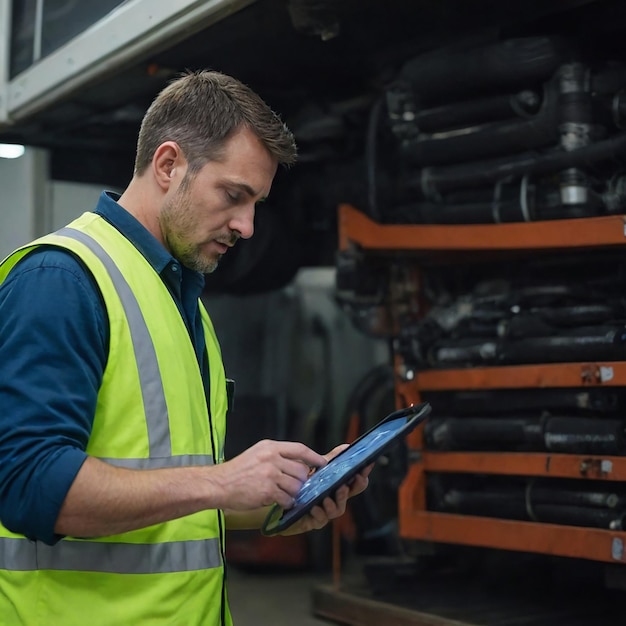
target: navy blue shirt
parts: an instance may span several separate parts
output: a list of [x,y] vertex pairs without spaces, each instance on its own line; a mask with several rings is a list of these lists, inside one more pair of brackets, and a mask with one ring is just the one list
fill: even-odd
[[[52,247],[40,247],[20,261],[0,286],[0,520],[10,530],[50,544],[62,538],[53,531],[60,508],[75,477],[86,458],[85,451],[92,427],[98,393],[108,355],[109,331],[107,315],[100,292],[93,278],[81,261],[70,252]],[[160,275],[175,300],[192,338],[205,384],[208,390],[208,368],[198,300],[204,285],[204,276],[181,265],[146,228],[116,202],[119,196],[103,192],[95,210],[129,239]]]

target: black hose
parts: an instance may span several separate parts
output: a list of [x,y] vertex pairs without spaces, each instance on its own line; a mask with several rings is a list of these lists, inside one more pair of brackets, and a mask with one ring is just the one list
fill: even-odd
[[626,397],[623,388],[613,388],[595,389],[591,388],[555,389],[493,390],[446,392],[425,392],[421,394],[423,400],[428,401],[436,408],[439,415],[469,416],[510,415],[549,412],[567,412],[572,415],[603,416],[617,416],[626,414]]
[[623,527],[624,511],[613,507],[601,508],[594,504],[588,506],[588,499],[582,495],[578,498],[574,497],[573,500],[580,500],[580,505],[570,504],[535,502],[518,486],[512,486],[508,489],[493,489],[472,490],[450,489],[431,503],[435,509],[459,513],[509,519],[531,520],[539,522],[603,528],[619,530]]
[[406,181],[407,186],[421,190],[427,198],[435,198],[446,192],[463,187],[475,188],[494,184],[498,181],[515,177],[544,175],[561,171],[568,168],[585,166],[595,162],[616,157],[626,152],[626,132],[575,150],[554,152],[540,155],[526,153],[512,158],[503,158],[438,168],[424,168],[419,176]]
[[597,360],[619,360],[623,357],[626,339],[626,333],[623,325],[614,327],[604,326],[581,328],[574,332],[552,337],[527,337],[518,341],[502,342],[498,357],[501,363],[546,363]]
[[625,441],[624,424],[622,420],[594,418],[574,418],[554,416],[546,419],[544,438],[546,449],[550,451],[569,453],[623,455],[625,451],[624,446]]
[[418,166],[460,162],[555,145],[559,138],[556,98],[548,98],[544,107],[537,115],[529,119],[515,119],[488,123],[471,127],[436,133],[420,133],[417,140],[403,146],[403,154],[409,163]]
[[434,367],[479,364],[483,365],[494,364],[516,364],[547,363],[604,360],[620,360],[623,356],[626,340],[626,333],[623,325],[613,326],[603,326],[583,328],[553,336],[529,337],[512,341],[496,338],[491,339],[475,338],[445,339],[439,341],[428,350],[428,362]]
[[591,418],[563,416],[549,417],[445,417],[436,416],[427,421],[424,428],[424,432],[427,448],[434,450],[475,450],[548,451],[575,454],[600,454],[623,455],[625,451],[624,422],[620,419],[609,419],[598,416]]
[[498,418],[466,417],[461,418],[451,417],[434,417],[425,422],[424,433],[427,448],[434,450],[470,450],[517,449],[521,448],[538,450],[542,449],[543,439],[541,435],[541,418]]
[[457,94],[462,96],[487,90],[531,85],[549,78],[560,64],[564,57],[564,47],[560,41],[555,38],[543,37],[529,37],[512,39],[475,49],[422,55],[411,60],[404,65],[400,73],[401,77],[411,84],[412,88],[422,101],[435,101],[443,98],[448,99]]
[[517,93],[491,96],[442,105],[434,108],[417,111],[415,122],[421,132],[432,132],[507,119],[514,117],[521,117],[526,118],[536,115],[539,111],[542,100],[541,94],[534,90],[525,90]]

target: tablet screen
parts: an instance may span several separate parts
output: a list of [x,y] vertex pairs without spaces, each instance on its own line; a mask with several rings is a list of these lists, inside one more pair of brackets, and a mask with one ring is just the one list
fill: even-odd
[[299,493],[295,500],[294,508],[305,506],[312,502],[325,491],[327,487],[340,481],[341,476],[346,475],[351,469],[365,461],[370,453],[392,440],[396,432],[405,425],[407,421],[405,417],[399,417],[382,425],[368,437],[362,439],[343,452],[325,466],[315,471],[303,484]]

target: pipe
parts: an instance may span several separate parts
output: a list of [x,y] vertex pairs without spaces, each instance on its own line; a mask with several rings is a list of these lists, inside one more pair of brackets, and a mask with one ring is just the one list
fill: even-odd
[[621,420],[604,418],[597,416],[592,418],[576,417],[492,417],[467,417],[435,417],[427,421],[424,428],[424,434],[427,448],[434,450],[481,450],[546,451],[581,454],[600,454],[623,455],[625,450],[624,424]]
[[512,119],[501,121],[492,121],[479,125],[429,133],[420,132],[416,140],[404,143],[401,148],[401,153],[410,164],[415,166],[434,165],[453,163],[522,151],[554,145],[559,140],[558,121],[558,109],[556,105],[556,98],[550,91],[539,113],[527,119]]
[[460,188],[472,188],[488,186],[502,180],[527,176],[539,176],[557,172],[573,167],[588,165],[595,162],[616,157],[626,152],[626,133],[621,133],[608,139],[596,142],[581,148],[568,151],[553,152],[540,155],[526,153],[512,157],[480,161],[467,164],[435,168],[424,168],[418,176],[406,179],[404,184],[410,188],[421,190],[426,198],[437,199],[442,194]]
[[494,364],[520,364],[607,360],[620,360],[623,356],[626,333],[624,325],[581,328],[572,333],[552,336],[528,337],[515,341],[509,341],[498,339],[487,340],[480,338],[445,339],[438,342],[427,351],[428,362],[434,367],[453,365]]
[[527,89],[512,94],[498,95],[485,97],[442,105],[434,108],[419,110],[416,114],[415,123],[419,130],[426,133],[472,125],[515,117],[529,118],[538,114],[542,103],[542,97],[538,90]]
[[[580,504],[571,504],[535,501],[529,490],[517,485],[511,485],[507,488],[484,486],[479,490],[475,488],[451,488],[441,494],[431,495],[430,507],[441,511],[509,519],[527,520],[539,522],[621,530],[624,525],[625,514],[622,508],[597,506],[597,502],[604,498],[606,502],[613,500],[620,500],[620,495],[616,494],[587,494],[583,492],[570,494],[569,500]],[[558,498],[558,490],[554,489],[553,495]]]
[[493,122],[477,126],[429,134],[422,133],[416,142],[402,146],[402,155],[412,166],[437,165],[455,163],[551,146],[558,140],[558,134],[553,110],[527,120],[510,120],[499,122]]
[[415,92],[424,101],[448,100],[457,95],[463,96],[468,93],[475,93],[494,88],[518,87],[522,85],[533,85],[548,78],[557,68],[564,56],[564,47],[562,42],[556,38],[542,37],[530,37],[511,39],[471,50],[447,51],[421,55],[407,62],[400,71],[400,77],[409,83]]
[[566,412],[574,416],[591,416],[595,419],[626,414],[626,392],[621,388],[606,388],[598,389],[588,388],[578,389],[565,389],[483,390],[464,391],[422,392],[422,399],[437,407],[437,413],[441,415],[469,416],[508,415],[521,415],[526,417],[530,414],[540,415],[544,412]]

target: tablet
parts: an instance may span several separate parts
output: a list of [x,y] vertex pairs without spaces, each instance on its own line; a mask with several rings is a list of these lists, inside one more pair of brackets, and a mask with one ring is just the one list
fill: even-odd
[[420,403],[391,413],[335,457],[325,466],[318,469],[303,483],[292,508],[285,510],[277,505],[273,505],[261,528],[262,534],[271,535],[284,531],[327,497],[333,494],[341,486],[347,483],[360,471],[379,457],[400,439],[408,434],[427,417],[431,410],[430,403]]

